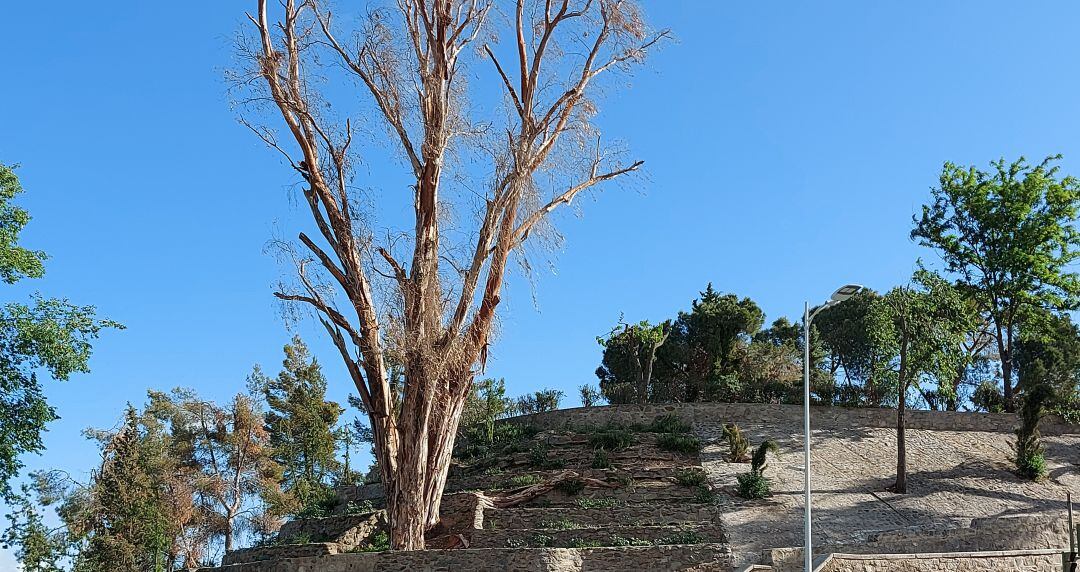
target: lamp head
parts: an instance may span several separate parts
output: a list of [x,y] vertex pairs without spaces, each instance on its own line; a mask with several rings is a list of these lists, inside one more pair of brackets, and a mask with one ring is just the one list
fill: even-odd
[[837,290],[831,295],[830,300],[831,302],[836,303],[841,302],[850,298],[862,290],[863,290],[863,286],[855,284],[848,284],[843,286]]

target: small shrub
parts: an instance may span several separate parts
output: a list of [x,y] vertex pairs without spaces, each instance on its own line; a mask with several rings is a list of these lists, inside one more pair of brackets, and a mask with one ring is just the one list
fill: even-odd
[[366,500],[361,502],[350,501],[346,504],[345,511],[346,515],[355,515],[371,513],[375,510],[370,500]]
[[297,518],[308,519],[312,519],[325,518],[331,515],[334,510],[340,503],[340,499],[334,494],[332,490],[328,490],[321,493],[298,511],[295,515]]
[[545,443],[538,443],[530,449],[528,461],[529,465],[535,468],[542,469],[557,469],[563,467],[563,461],[556,459],[552,459],[548,457],[549,451],[549,446]]
[[516,538],[507,538],[506,543],[507,548],[522,548],[527,547],[527,543],[524,539]]
[[542,480],[541,476],[530,474],[522,474],[520,475],[516,475],[506,480],[504,484],[506,488],[516,488],[530,486],[540,483]]
[[737,476],[739,494],[744,498],[753,500],[766,498],[771,492],[771,484],[767,478],[762,475],[752,472],[748,472]]
[[717,495],[713,490],[706,486],[700,486],[695,495],[695,501],[699,503],[708,504],[714,504],[717,500]]
[[597,540],[590,540],[574,539],[569,542],[569,547],[578,549],[587,548],[592,548],[599,547],[603,546],[603,543]]
[[633,444],[634,440],[633,434],[627,429],[619,427],[611,427],[594,432],[590,438],[590,444],[595,450],[616,451],[624,450],[628,448]]
[[566,530],[580,528],[578,524],[567,518],[560,518],[562,519],[551,521],[544,521],[540,523],[540,528],[552,530]]
[[489,467],[483,471],[483,476],[496,476],[500,475],[504,473],[504,468],[496,466],[491,466],[493,467]]
[[593,469],[608,469],[612,467],[612,463],[610,457],[606,451],[601,449],[595,451],[594,457],[591,465]]
[[581,479],[575,477],[560,481],[554,485],[555,489],[560,491],[569,496],[577,496],[585,487],[585,482]]
[[532,538],[530,544],[535,547],[549,547],[553,544],[554,540],[552,536],[544,534],[535,534]]
[[613,508],[619,506],[619,500],[612,498],[578,498],[576,501],[577,506],[582,509],[594,509]]
[[724,424],[723,436],[727,441],[729,449],[729,461],[735,463],[742,463],[750,460],[749,453],[749,445],[748,441],[736,424]]
[[677,483],[683,486],[692,487],[704,485],[707,481],[707,477],[704,471],[700,469],[682,469],[677,471],[675,477]]
[[362,552],[382,552],[390,550],[390,541],[389,536],[386,531],[379,531],[373,535],[366,546],[361,549]]
[[771,452],[778,456],[779,447],[776,442],[771,440],[765,440],[755,451],[751,460],[751,468],[750,472],[737,476],[739,494],[748,499],[761,499],[767,497],[771,492],[771,484],[764,474],[766,466],[767,453]]
[[683,421],[675,414],[666,414],[656,418],[649,427],[649,431],[655,433],[688,433],[692,430],[690,424]]
[[309,544],[313,542],[311,535],[307,533],[300,533],[295,535],[278,539],[274,544],[287,545],[296,545]]
[[1047,473],[1045,459],[1042,452],[1038,452],[1028,455],[1018,456],[1016,461],[1018,472],[1022,477],[1035,481],[1045,478]]
[[660,545],[678,545],[701,544],[707,540],[697,532],[690,530],[681,530],[671,535],[657,540],[653,544]]
[[662,450],[691,455],[701,453],[702,445],[699,439],[693,435],[677,433],[663,433],[658,439],[657,444]]
[[653,544],[650,541],[632,537],[628,538],[619,536],[613,536],[611,539],[612,546],[620,547],[635,546],[649,546]]

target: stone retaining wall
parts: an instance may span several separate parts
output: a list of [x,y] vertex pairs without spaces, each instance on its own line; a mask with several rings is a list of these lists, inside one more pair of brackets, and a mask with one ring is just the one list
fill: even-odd
[[976,572],[999,571],[1022,572],[1059,572],[1061,565],[1061,557],[1059,552],[1046,550],[1028,551],[985,552],[885,555],[866,555],[834,554],[819,566],[815,568],[815,572],[863,572],[870,570],[877,572]]
[[518,572],[588,572],[618,570],[648,570],[710,572],[731,572],[731,553],[726,545],[701,544],[673,546],[572,549],[547,548],[543,549],[471,549],[465,550],[363,553],[350,553],[318,558],[286,558],[270,562],[256,562],[201,570],[205,572],[442,572],[448,571],[491,572],[511,570]]
[[[865,543],[823,545],[815,546],[815,554],[862,554],[875,555],[888,554],[890,559],[915,558],[919,554],[936,554],[977,553],[998,554],[1010,551],[1049,551],[1056,554],[1068,547],[1067,523],[1063,519],[1047,517],[973,518],[966,527],[943,528],[938,530],[902,529],[871,534]],[[763,558],[778,572],[795,572],[803,569],[802,548],[782,548],[767,551]],[[983,568],[1005,570],[1010,568],[1005,568]],[[900,571],[909,568],[895,568]]]
[[[780,421],[788,423],[801,423],[803,409],[801,405],[748,404],[738,403],[685,403],[677,404],[617,405],[600,407],[574,408],[511,418],[509,422],[531,424],[542,429],[560,429],[568,426],[601,426],[608,423],[649,424],[659,415],[674,414],[689,422],[721,422],[773,423]],[[906,427],[913,429],[964,431],[1013,432],[1018,424],[1017,415],[1005,413],[942,412],[916,410],[906,412]],[[810,408],[812,424],[818,428],[833,428],[866,427],[891,428],[896,426],[896,409],[827,407],[815,406]],[[1054,416],[1049,416],[1040,424],[1043,435],[1080,434],[1080,426],[1071,425]]]

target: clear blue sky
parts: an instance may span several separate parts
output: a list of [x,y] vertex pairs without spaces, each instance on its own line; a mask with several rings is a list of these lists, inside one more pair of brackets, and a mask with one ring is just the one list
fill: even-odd
[[[677,38],[632,80],[632,89],[602,101],[604,132],[624,140],[649,169],[644,192],[609,189],[583,204],[584,218],[560,218],[567,241],[555,274],[542,273],[534,307],[527,282],[514,278],[488,373],[505,377],[512,394],[551,385],[574,395],[579,384],[593,381],[599,353],[595,340],[624,313],[628,319],[663,319],[686,307],[706,283],[756,299],[771,318],[797,315],[805,298],[823,299],[839,284],[853,280],[883,290],[909,277],[917,256],[931,257],[908,240],[912,215],[926,199],[944,160],[984,165],[993,158],[1065,153],[1065,171],[1080,175],[1079,4],[1061,1],[743,2],[646,0],[652,24],[672,28]],[[90,373],[47,389],[62,418],[50,428],[45,456],[26,459],[31,468],[60,467],[79,473],[92,465],[97,453],[79,434],[87,426],[112,426],[126,401],[142,403],[147,388],[191,387],[218,399],[239,391],[254,362],[276,372],[288,334],[269,292],[284,269],[262,250],[271,236],[292,234],[307,218],[286,193],[294,175],[235,120],[222,72],[233,64],[233,37],[256,2],[117,2],[10,3],[4,7],[4,58],[0,96],[0,162],[23,164],[19,172],[29,193],[21,200],[34,216],[24,243],[51,253],[46,279],[7,291],[15,299],[32,290],[91,304],[129,328],[100,340]],[[351,388],[327,342],[310,326],[301,326],[325,364],[334,397],[342,399]]]

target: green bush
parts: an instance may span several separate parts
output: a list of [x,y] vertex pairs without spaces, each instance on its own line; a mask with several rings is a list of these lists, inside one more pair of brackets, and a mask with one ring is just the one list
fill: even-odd
[[553,544],[554,540],[552,536],[544,534],[535,534],[532,538],[530,544],[535,547],[549,547]]
[[545,443],[538,443],[529,450],[528,462],[530,466],[540,469],[556,469],[564,467],[562,460],[549,458],[549,446]]
[[619,427],[611,427],[594,432],[590,437],[590,444],[594,450],[617,451],[624,450],[628,448],[633,444],[634,440],[633,434],[627,429]]
[[704,485],[707,480],[707,476],[703,470],[694,468],[695,469],[681,469],[676,472],[675,478],[677,483],[683,486],[691,487]]
[[554,488],[570,496],[577,496],[585,487],[585,482],[579,478],[574,477],[560,481],[554,485]]
[[649,427],[649,431],[655,433],[688,433],[692,430],[690,424],[683,421],[675,414],[667,414],[656,417]]
[[530,486],[540,483],[542,480],[541,476],[530,474],[522,474],[520,475],[516,475],[504,481],[503,486],[506,488],[516,488]]
[[295,514],[295,518],[310,519],[325,518],[331,515],[335,509],[339,506],[340,500],[331,489],[321,491]]
[[613,536],[611,539],[612,546],[620,547],[633,546],[651,546],[652,544],[650,541],[633,537],[627,538],[619,536]]
[[699,439],[693,435],[677,433],[664,433],[659,436],[657,443],[662,450],[691,455],[695,455],[701,452],[702,445]]
[[695,496],[695,501],[699,503],[708,504],[715,504],[717,500],[717,496],[715,492],[707,486],[699,486]]
[[1019,474],[1025,478],[1035,481],[1045,478],[1047,472],[1045,459],[1042,452],[1037,452],[1032,454],[1019,456],[1016,460]]
[[723,436],[727,440],[729,449],[729,461],[735,463],[741,463],[750,460],[748,452],[749,448],[748,441],[736,424],[724,424]]
[[771,492],[771,484],[767,478],[760,474],[752,472],[748,472],[737,476],[739,494],[744,498],[753,500],[766,498]]
[[577,549],[590,548],[600,547],[603,546],[603,543],[597,540],[592,540],[572,539],[569,543],[569,547]]
[[612,467],[612,463],[609,454],[604,450],[596,450],[594,456],[591,467],[594,469],[608,469]]
[[350,501],[346,504],[345,511],[346,515],[355,515],[371,513],[375,510],[371,501],[369,500],[365,500],[361,502]]
[[364,552],[381,552],[390,550],[390,540],[386,531],[379,531],[374,534],[368,542],[366,546],[360,550]]
[[707,540],[697,532],[690,530],[681,530],[671,535],[657,540],[653,544],[660,545],[679,545],[702,544]]
[[550,521],[544,521],[540,523],[540,528],[552,530],[567,530],[581,528],[578,524],[565,517],[558,520]]
[[619,500],[612,498],[577,498],[576,503],[580,509],[591,509],[614,508],[620,505]]
[[760,444],[752,456],[750,472],[737,476],[739,494],[748,499],[761,499],[767,497],[771,492],[771,484],[764,474],[767,456],[771,451],[774,455],[778,455],[779,448],[777,443],[772,440],[766,440]]

